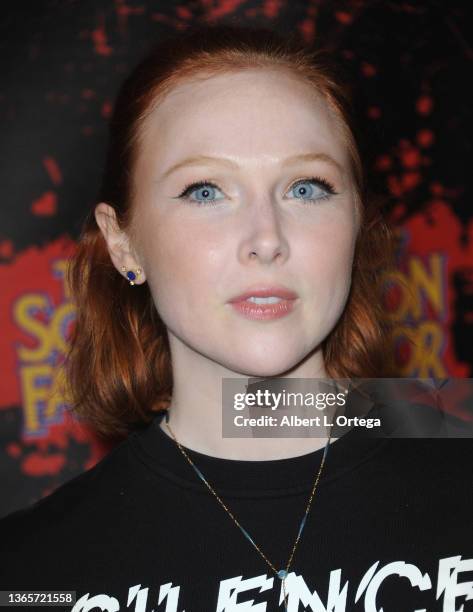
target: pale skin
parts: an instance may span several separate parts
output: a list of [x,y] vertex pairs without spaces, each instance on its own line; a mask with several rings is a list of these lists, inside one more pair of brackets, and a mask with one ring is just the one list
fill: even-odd
[[[204,81],[179,83],[153,111],[144,124],[134,178],[136,188],[132,231],[122,233],[117,226],[113,208],[101,201],[94,213],[118,272],[143,269],[136,283],[148,283],[157,309],[168,330],[174,380],[169,422],[179,442],[186,447],[214,457],[241,460],[268,460],[299,456],[324,447],[327,438],[222,438],[221,378],[259,377],[328,378],[320,345],[338,322],[348,299],[358,221],[346,145],[328,105],[305,84],[280,70],[256,69],[214,76]],[[250,321],[234,311],[227,301],[255,284],[283,285],[299,294],[297,305],[289,316],[269,321]],[[167,173],[184,159],[200,155],[211,156],[228,162],[199,161]],[[186,198],[178,198],[188,183],[208,180],[218,186],[195,187]],[[324,158],[287,163],[287,158],[306,153],[324,153]],[[324,178],[337,192],[331,196],[324,185],[306,179],[313,177]],[[160,426],[170,436],[163,421]]]

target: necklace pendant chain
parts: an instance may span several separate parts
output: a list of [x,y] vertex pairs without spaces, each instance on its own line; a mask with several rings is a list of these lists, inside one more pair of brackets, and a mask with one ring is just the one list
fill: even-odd
[[170,432],[179,449],[190,464],[198,476],[207,487],[234,522],[259,553],[275,574],[282,582],[283,594],[283,600],[286,612],[287,610],[287,597],[285,589],[285,582],[288,576],[289,570],[295,551],[300,539],[311,505],[323,468],[331,439],[332,427],[330,428],[330,432],[325,446],[323,455],[305,512],[300,524],[296,538],[286,567],[279,570],[273,565],[246,530],[241,525],[208,482],[200,470],[195,465],[177,439],[168,422],[169,415],[166,413],[166,426]]

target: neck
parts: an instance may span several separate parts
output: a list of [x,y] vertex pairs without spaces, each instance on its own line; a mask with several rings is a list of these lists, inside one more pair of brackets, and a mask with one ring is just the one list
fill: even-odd
[[[304,455],[325,447],[329,436],[328,428],[323,437],[308,437],[308,431],[306,437],[252,437],[238,438],[222,437],[222,400],[221,385],[222,378],[237,378],[241,380],[231,382],[242,386],[237,391],[244,393],[248,382],[248,375],[228,371],[216,371],[213,366],[207,373],[202,367],[198,376],[195,364],[187,364],[185,368],[174,368],[173,395],[169,409],[169,424],[172,431],[168,429],[165,418],[161,420],[159,427],[172,438],[172,432],[180,444],[187,448],[212,457],[236,460],[253,460],[257,461],[282,459]],[[323,363],[303,363],[298,369],[280,375],[285,378],[328,378]],[[193,372],[192,376],[180,377],[179,372]],[[297,391],[302,391],[298,385]]]

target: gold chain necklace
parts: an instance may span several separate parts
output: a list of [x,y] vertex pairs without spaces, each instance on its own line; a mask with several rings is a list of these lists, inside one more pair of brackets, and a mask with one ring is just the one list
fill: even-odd
[[169,414],[166,410],[166,425],[181,452],[190,464],[194,470],[242,532],[256,549],[278,578],[282,580],[283,594],[283,599],[286,612],[287,612],[287,597],[285,587],[285,582],[295,551],[303,530],[320,477],[325,461],[331,437],[332,428],[331,426],[329,435],[311,493],[304,515],[301,521],[295,541],[285,569],[277,570],[276,568],[266,556],[244,528],[240,524],[205,478],[202,473],[195,465],[177,439],[168,422],[169,418]]

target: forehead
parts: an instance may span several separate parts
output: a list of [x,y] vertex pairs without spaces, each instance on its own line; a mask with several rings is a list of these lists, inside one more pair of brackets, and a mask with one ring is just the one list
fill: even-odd
[[281,70],[257,69],[248,69],[239,71],[184,81],[175,86],[156,106],[142,126],[141,139],[141,149],[158,157],[164,163],[171,163],[184,155],[212,152],[249,158],[280,157],[290,154],[316,150],[330,154],[342,164],[347,164],[345,144],[338,121],[329,105],[315,89],[296,76]]

